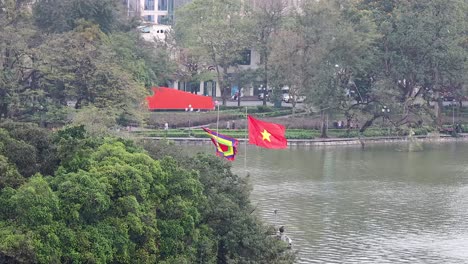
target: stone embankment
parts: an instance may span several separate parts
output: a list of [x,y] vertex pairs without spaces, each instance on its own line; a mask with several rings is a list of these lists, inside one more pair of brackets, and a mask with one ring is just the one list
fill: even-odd
[[[464,141],[468,141],[468,135],[463,134],[458,137],[454,137],[445,135],[432,135],[424,136],[404,137],[398,136],[363,138],[337,138],[303,139],[288,139],[288,146],[326,146],[349,145],[360,145],[390,143],[415,142],[445,142]],[[191,137],[183,138],[174,138],[152,137],[140,137],[145,140],[161,140],[165,139],[170,140],[178,144],[189,144],[193,145],[210,144],[211,140],[208,138],[195,138]],[[245,142],[244,138],[239,139],[239,142]]]

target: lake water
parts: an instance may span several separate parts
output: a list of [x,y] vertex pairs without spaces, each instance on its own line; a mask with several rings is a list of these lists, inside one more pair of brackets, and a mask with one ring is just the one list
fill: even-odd
[[[315,147],[297,147],[285,150],[269,150],[251,147],[247,149],[247,168],[253,185],[252,200],[257,212],[267,223],[285,226],[286,232],[293,240],[294,250],[298,250],[298,263],[468,263],[468,143],[463,143],[423,144],[424,151],[408,153],[408,145],[402,144],[368,146],[363,150],[359,146]],[[233,162],[234,170],[240,175],[245,175],[244,162],[244,149],[242,145],[237,161]]]

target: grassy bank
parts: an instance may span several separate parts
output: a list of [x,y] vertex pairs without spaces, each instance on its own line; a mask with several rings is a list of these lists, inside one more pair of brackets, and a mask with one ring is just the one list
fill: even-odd
[[[135,135],[145,137],[185,137],[208,138],[207,134],[201,129],[198,128],[194,129],[171,129],[166,132],[166,131],[160,129],[156,130],[139,131],[131,132]],[[286,129],[286,137],[289,139],[314,139],[320,137],[320,131],[315,129]],[[404,136],[408,135],[408,131],[392,131],[388,129],[372,128],[365,131],[361,136],[366,137],[393,136]],[[334,138],[353,138],[359,136],[359,132],[357,129],[353,130],[339,129],[328,129],[328,136]],[[236,138],[244,138],[246,134],[245,129],[233,129],[229,130],[225,129],[220,129],[219,132],[226,135]],[[430,131],[424,128],[414,129],[415,135],[427,135]]]

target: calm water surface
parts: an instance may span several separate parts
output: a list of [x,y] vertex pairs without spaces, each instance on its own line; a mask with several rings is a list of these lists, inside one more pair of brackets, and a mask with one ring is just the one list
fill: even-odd
[[[298,251],[298,263],[468,263],[468,144],[464,143],[424,144],[424,151],[408,153],[408,146],[403,144],[370,146],[363,150],[359,147],[296,147],[286,150],[267,150],[251,147],[247,149],[247,167],[253,185],[252,200],[257,207],[257,213],[269,224],[285,225],[287,234],[293,239],[294,249]],[[234,170],[240,175],[244,175],[244,147],[242,146],[237,160],[234,164]]]

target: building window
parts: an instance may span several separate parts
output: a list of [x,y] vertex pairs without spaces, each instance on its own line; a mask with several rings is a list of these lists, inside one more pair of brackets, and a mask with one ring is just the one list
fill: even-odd
[[167,11],[168,9],[168,5],[167,0],[158,0],[158,10],[161,11]]
[[206,81],[208,82],[204,82],[204,89],[203,94],[206,96],[216,97],[216,82],[214,81]]
[[144,20],[148,22],[154,22],[155,18],[154,20],[154,15],[146,15],[148,16],[144,16]]
[[155,10],[155,0],[145,0],[145,4],[144,9],[147,10]]
[[251,50],[245,50],[241,52],[238,63],[240,65],[250,65],[251,63]]
[[168,3],[168,21],[171,25],[172,24],[174,17],[174,1],[176,0],[169,0]]
[[179,81],[177,85],[177,89],[183,91],[185,91],[185,84],[187,83],[180,81]]
[[159,24],[163,24],[164,25],[168,24],[168,19],[167,17],[163,15],[159,15],[157,19],[157,23]]

